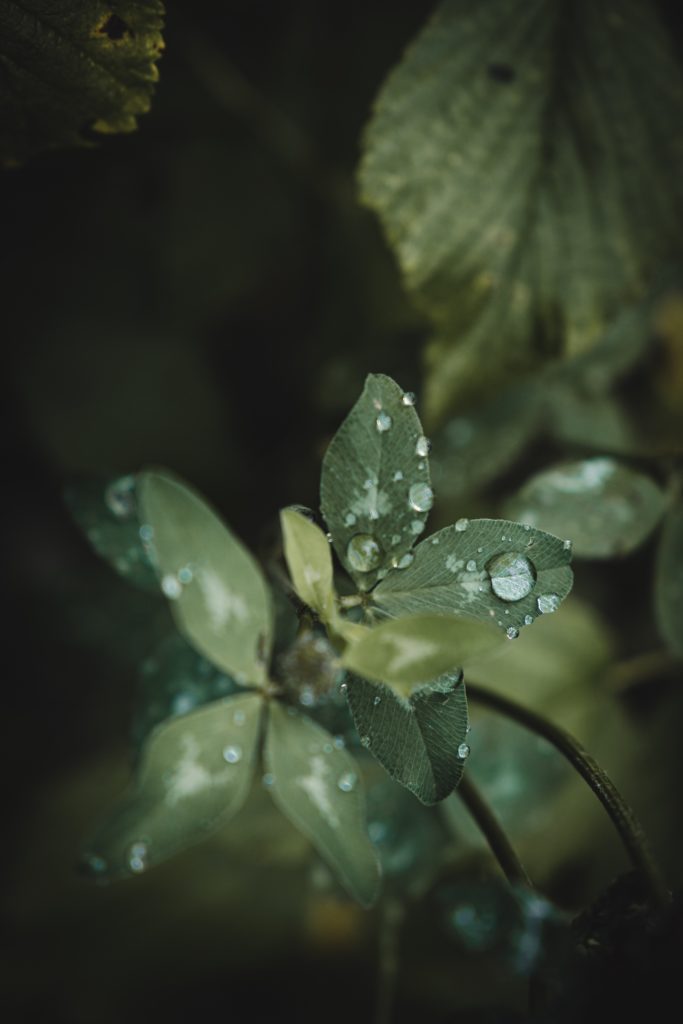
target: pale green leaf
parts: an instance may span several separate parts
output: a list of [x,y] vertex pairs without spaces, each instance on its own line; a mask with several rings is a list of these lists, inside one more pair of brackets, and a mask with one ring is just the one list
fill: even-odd
[[666,498],[662,490],[648,477],[610,458],[598,457],[580,461],[563,463],[533,476],[506,505],[505,510],[510,518],[570,539],[576,556],[588,558],[607,558],[628,553],[642,544],[659,522],[665,510]]
[[324,458],[321,477],[321,508],[339,558],[361,589],[368,590],[387,568],[396,563],[409,551],[422,531],[432,502],[426,440],[415,409],[404,401],[404,394],[395,382],[385,375],[368,375],[363,392],[331,441]]
[[360,181],[363,199],[378,212],[413,296],[433,320],[438,333],[428,352],[427,411],[432,419],[504,381],[509,374],[530,370],[549,358],[575,356],[595,344],[624,300],[641,294],[661,264],[680,249],[683,90],[680,69],[654,5],[644,0],[628,0],[615,6],[583,0],[568,4],[547,0],[445,0],[382,87],[366,135]]
[[570,591],[573,577],[569,564],[571,557],[571,546],[555,536],[513,522],[487,519],[469,520],[463,519],[428,538],[415,549],[413,562],[405,569],[392,572],[374,590],[372,596],[378,608],[393,617],[421,613],[455,614],[496,623],[500,627],[514,630],[530,624],[540,613],[552,611]]
[[163,48],[162,31],[164,7],[160,0],[0,0],[0,162],[15,163],[43,149],[86,144],[95,136],[136,130],[138,116],[148,111],[158,74],[156,63]]
[[425,804],[433,804],[445,798],[458,785],[469,750],[466,740],[468,729],[467,699],[461,671],[446,675],[414,690],[408,699],[398,697],[390,688],[355,677],[349,677],[347,696],[353,719],[363,744],[394,779],[413,793]]
[[111,480],[90,481],[71,484],[65,490],[65,499],[73,517],[98,555],[102,558],[124,578],[142,589],[158,593],[158,580],[141,539],[136,488],[136,479],[132,474]]
[[679,500],[667,515],[658,548],[656,559],[655,594],[655,607],[659,630],[671,651],[678,656],[683,657],[683,501]]
[[501,644],[501,633],[492,624],[457,618],[447,614],[416,614],[386,621],[368,630],[348,644],[343,654],[342,663],[347,669],[372,680],[386,683],[403,693],[409,692],[414,685],[427,683]]
[[162,725],[152,732],[145,746],[135,787],[120,803],[88,844],[85,865],[95,877],[105,880],[138,873],[167,859],[186,847],[198,842],[230,820],[245,802],[252,781],[257,754],[263,698],[259,694],[251,693],[226,698]]
[[347,751],[334,745],[332,736],[308,717],[273,701],[270,710],[264,753],[266,769],[273,776],[270,788],[273,798],[284,814],[311,842],[353,897],[366,907],[372,904],[378,894],[380,871],[377,855],[367,835],[364,794],[357,764]]
[[168,598],[178,626],[191,643],[204,655],[239,681],[258,682],[265,678],[273,630],[271,605],[268,587],[255,560],[206,503],[185,484],[164,471],[147,471],[140,475],[138,488],[143,526],[151,530],[150,539],[162,588]]
[[323,531],[313,522],[304,515],[293,508],[286,508],[279,513],[283,538],[285,556],[290,575],[299,598],[328,622],[336,617],[336,607],[333,580],[333,569],[330,545]]

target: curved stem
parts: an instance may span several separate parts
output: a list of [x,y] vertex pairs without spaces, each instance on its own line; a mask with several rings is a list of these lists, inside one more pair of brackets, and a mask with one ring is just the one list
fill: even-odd
[[467,691],[470,698],[480,704],[511,718],[548,741],[563,754],[591,788],[609,815],[635,868],[640,872],[654,903],[662,907],[668,904],[670,897],[659,868],[652,855],[644,832],[635,814],[604,771],[573,736],[541,715],[505,697],[474,684],[468,684]]
[[505,876],[511,885],[531,887],[532,883],[511,844],[506,834],[492,810],[470,778],[465,774],[460,781],[456,792],[486,839]]

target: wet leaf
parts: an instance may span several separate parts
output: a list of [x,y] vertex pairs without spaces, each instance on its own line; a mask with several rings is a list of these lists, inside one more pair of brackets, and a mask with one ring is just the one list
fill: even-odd
[[671,651],[677,655],[683,657],[683,501],[679,499],[666,517],[656,557],[655,594],[655,607],[657,621],[660,633]]
[[65,500],[74,519],[86,536],[96,553],[129,582],[145,590],[158,593],[158,579],[140,538],[136,486],[136,479],[132,474],[111,480],[86,481],[72,484],[65,489]]
[[583,0],[567,6],[548,0],[496,0],[483,4],[445,0],[382,87],[366,135],[360,182],[364,200],[378,212],[414,299],[432,318],[438,332],[429,350],[426,407],[431,420],[441,416],[459,400],[471,402],[510,375],[534,368],[549,358],[575,356],[593,347],[623,301],[640,294],[658,267],[681,247],[677,231],[683,199],[681,174],[683,95],[679,68],[654,6],[643,0],[628,0],[616,8]]
[[401,559],[410,549],[421,532],[433,502],[428,463],[428,445],[410,395],[406,396],[390,377],[374,374],[367,377],[363,393],[331,441],[324,458],[321,477],[321,508],[339,558],[361,589],[368,590],[379,577],[379,573]]
[[149,542],[153,548],[162,589],[169,599],[178,626],[191,643],[210,660],[241,682],[258,682],[264,680],[273,633],[271,603],[267,585],[255,560],[206,503],[184,483],[166,472],[150,470],[140,474],[139,489],[142,524],[151,530]]
[[307,717],[274,701],[271,705],[264,755],[266,770],[274,776],[270,790],[277,805],[299,830],[303,832],[334,871],[350,894],[366,907],[372,904],[377,896],[380,880],[379,861],[367,834],[364,794],[357,764],[347,751],[336,746],[331,735]]
[[373,591],[373,600],[379,609],[392,617],[419,614],[455,614],[490,622],[513,632],[530,623],[541,613],[554,610],[570,591],[573,577],[569,564],[571,557],[570,546],[557,537],[513,522],[487,519],[463,520],[432,535],[416,547],[413,561],[407,568],[390,573]]
[[374,628],[367,630],[347,645],[341,663],[352,671],[372,680],[385,683],[406,694],[417,684],[427,683],[501,644],[501,633],[492,624],[472,621],[445,614],[420,614],[404,616],[383,622]]
[[186,847],[196,843],[223,825],[236,814],[246,799],[252,779],[257,755],[263,697],[251,693],[227,698],[161,725],[153,731],[146,743],[135,788],[117,807],[91,840],[83,861],[95,878],[108,881],[124,876],[139,873],[167,859]]
[[665,510],[666,500],[664,493],[650,478],[610,458],[598,457],[580,461],[563,463],[533,476],[506,505],[505,511],[510,518],[570,539],[576,556],[590,558],[607,558],[628,553],[642,544],[659,522]]
[[318,526],[304,515],[292,508],[287,508],[279,512],[286,560],[293,583],[299,598],[328,622],[336,617],[336,607],[333,583],[333,570],[330,546],[324,533]]
[[408,699],[399,698],[390,688],[355,677],[349,677],[347,696],[354,722],[364,744],[394,780],[407,788],[425,804],[434,804],[449,795],[459,782],[469,750],[466,740],[468,729],[467,701],[461,672],[455,671],[413,691]]
[[135,131],[138,116],[148,111],[158,74],[156,63],[163,49],[162,30],[164,5],[158,0],[34,0],[0,0],[0,162],[16,163],[39,151],[59,147],[85,145],[98,135]]

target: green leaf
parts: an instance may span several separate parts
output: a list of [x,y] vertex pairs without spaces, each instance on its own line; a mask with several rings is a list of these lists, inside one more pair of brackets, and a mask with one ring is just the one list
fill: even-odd
[[655,607],[657,621],[660,633],[671,651],[677,655],[683,657],[683,500],[679,500],[667,515],[658,548],[656,559],[655,592]]
[[357,764],[347,751],[334,745],[330,734],[306,716],[273,701],[271,707],[264,754],[266,768],[273,778],[270,789],[274,800],[288,819],[307,836],[353,897],[366,907],[372,904],[379,889],[380,871],[377,855],[367,835],[365,815],[365,800]]
[[392,617],[422,613],[456,614],[491,622],[513,631],[531,623],[542,610],[546,612],[554,610],[571,589],[573,575],[568,564],[571,558],[571,545],[556,537],[513,522],[487,519],[472,520],[462,519],[425,540],[415,549],[413,562],[405,569],[392,572],[374,590],[372,596],[377,607]]
[[94,136],[136,130],[138,116],[148,111],[158,74],[156,63],[163,49],[162,30],[164,7],[160,0],[29,0],[0,0],[0,162],[14,164],[41,150],[87,144]]
[[432,317],[438,333],[429,350],[426,407],[430,418],[440,417],[457,402],[471,401],[513,373],[529,370],[550,357],[573,357],[592,347],[623,302],[642,293],[655,272],[680,246],[679,226],[683,204],[682,149],[683,92],[680,69],[654,6],[645,0],[627,0],[617,6],[578,0],[568,5],[550,0],[492,0],[477,5],[465,0],[445,0],[384,84],[366,133],[360,180],[363,200],[378,212],[416,303]]
[[344,667],[369,679],[386,683],[402,692],[408,692],[413,686],[430,682],[501,643],[501,634],[492,624],[460,619],[446,614],[417,614],[386,621],[362,634],[347,645],[342,660]]
[[145,590],[158,593],[158,580],[141,539],[135,476],[129,475],[106,481],[88,481],[69,485],[65,491],[65,500],[74,519],[98,555],[102,558],[129,582]]
[[171,607],[180,630],[201,653],[240,682],[261,682],[265,678],[273,631],[270,597],[267,585],[256,562],[207,504],[185,484],[164,471],[146,471],[140,475],[138,489],[144,526],[151,530],[150,537],[162,589],[171,602]]
[[414,691],[407,700],[399,697],[389,688],[355,677],[349,677],[347,694],[350,710],[362,742],[392,777],[426,804],[433,804],[445,798],[459,783],[469,748],[466,743],[468,728],[467,700],[461,671],[445,675]]
[[135,788],[118,806],[89,843],[84,864],[96,878],[107,881],[140,872],[165,860],[219,828],[235,815],[246,799],[253,776],[258,747],[263,698],[257,693],[228,697],[158,727],[151,735],[145,747]]
[[333,583],[333,570],[330,546],[325,535],[319,527],[304,515],[292,508],[286,508],[279,513],[283,537],[285,557],[294,586],[300,599],[321,616],[322,620],[328,622],[336,617],[336,607]]
[[580,461],[563,463],[533,476],[506,505],[505,512],[513,519],[571,539],[575,556],[590,558],[607,558],[628,553],[642,544],[660,520],[665,510],[666,500],[664,493],[650,478],[610,458],[598,457]]
[[339,558],[361,589],[368,590],[386,569],[406,555],[422,531],[433,501],[427,455],[428,445],[410,395],[406,396],[394,381],[384,375],[368,375],[362,394],[333,438],[324,457],[321,478],[321,508]]

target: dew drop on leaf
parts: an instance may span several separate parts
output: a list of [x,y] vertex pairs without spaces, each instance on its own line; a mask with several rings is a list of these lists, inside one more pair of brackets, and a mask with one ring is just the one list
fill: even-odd
[[132,474],[117,479],[109,484],[105,490],[105,503],[114,516],[121,519],[127,519],[134,515],[136,510],[135,489],[135,478]]
[[538,610],[542,614],[547,614],[555,612],[558,608],[560,604],[560,599],[558,595],[554,594],[544,594],[538,596],[537,603]]
[[456,521],[455,526],[455,530],[458,532],[463,532],[468,529],[469,523],[469,519],[465,518],[461,518]]
[[513,626],[507,627],[506,634],[507,638],[512,640],[518,638],[520,634],[518,628]]
[[382,556],[382,550],[376,540],[370,534],[357,534],[349,541],[346,554],[349,563],[354,570],[361,572],[370,572],[379,566]]
[[352,772],[344,772],[339,778],[337,784],[338,788],[343,792],[351,792],[355,787],[357,779],[355,774]]
[[224,760],[229,764],[236,764],[242,759],[242,749],[237,745],[229,745],[224,748],[222,754]]
[[383,433],[389,430],[392,425],[392,419],[386,412],[382,411],[378,415],[376,419],[376,428],[378,432]]
[[161,587],[162,591],[166,597],[172,600],[175,600],[179,598],[182,592],[182,585],[177,577],[172,574],[166,574],[161,581]]
[[470,747],[468,743],[462,742],[458,747],[457,753],[459,758],[464,761],[469,755],[470,753]]
[[411,508],[418,512],[424,512],[428,511],[432,508],[434,501],[434,494],[432,489],[427,483],[416,483],[411,486],[409,490],[408,500]]
[[426,457],[428,455],[431,448],[431,442],[423,434],[417,439],[415,451],[418,456],[422,458]]
[[138,841],[131,844],[128,853],[128,865],[131,871],[135,873],[141,873],[145,871],[148,865],[148,849],[146,843]]
[[524,555],[518,552],[507,552],[496,556],[489,561],[486,568],[490,578],[492,590],[500,599],[512,602],[522,600],[531,592],[536,581],[536,571],[531,561]]
[[412,392],[408,391],[403,394],[402,399],[402,403],[404,406],[411,407],[415,405],[416,401],[416,395]]

